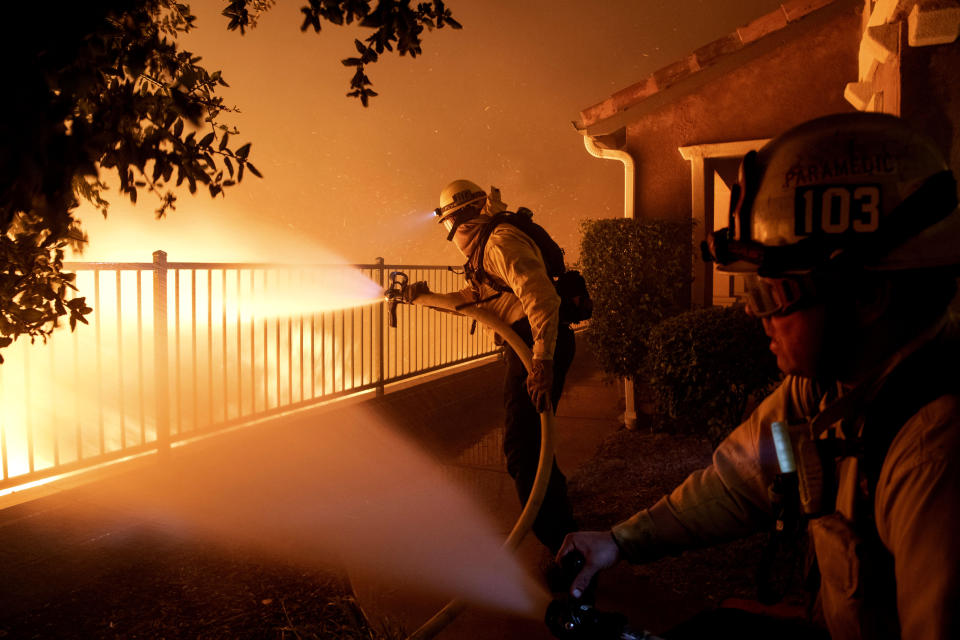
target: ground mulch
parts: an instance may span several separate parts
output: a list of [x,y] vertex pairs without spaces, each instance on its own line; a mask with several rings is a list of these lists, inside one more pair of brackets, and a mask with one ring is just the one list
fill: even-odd
[[0,637],[32,639],[182,639],[293,640],[300,639],[393,640],[400,636],[370,627],[353,598],[346,576],[337,570],[310,570],[200,542],[137,533],[122,546],[114,547],[107,567],[92,581],[63,587],[53,598],[10,616],[0,617]]

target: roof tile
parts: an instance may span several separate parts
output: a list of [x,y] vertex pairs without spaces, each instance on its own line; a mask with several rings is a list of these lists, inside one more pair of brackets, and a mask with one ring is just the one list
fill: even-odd
[[[641,101],[714,64],[720,59],[741,49],[746,45],[777,31],[832,3],[837,0],[788,0],[775,10],[755,20],[725,37],[716,40],[695,50],[692,54],[672,64],[662,68],[640,81],[615,93],[608,99],[581,111],[578,126],[587,127],[611,117]],[[898,3],[898,0],[878,0],[882,2]],[[933,0],[950,2],[956,0]]]
[[657,83],[652,74],[645,79],[615,93],[611,96],[616,102],[641,100],[657,92],[662,88]]
[[747,44],[785,27],[787,24],[787,17],[782,8],[765,15],[757,19],[745,26],[736,30],[743,44]]
[[655,79],[658,89],[662,90],[691,75],[700,70],[700,66],[695,55],[690,55],[680,60],[660,69],[653,74],[653,78]]
[[695,50],[693,54],[701,68],[708,66],[718,59],[739,49],[743,46],[739,36],[735,33],[731,33],[724,37],[716,40]]
[[788,2],[784,2],[781,6],[788,22],[793,22],[833,2],[833,0],[789,0]]

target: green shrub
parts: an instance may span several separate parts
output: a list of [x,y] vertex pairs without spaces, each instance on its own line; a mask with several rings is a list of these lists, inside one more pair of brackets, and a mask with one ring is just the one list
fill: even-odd
[[664,321],[651,331],[646,364],[650,385],[658,408],[653,427],[670,431],[703,433],[716,444],[741,422],[749,400],[764,396],[772,390],[781,377],[759,320],[749,317],[740,306],[707,308],[687,312]]
[[621,377],[634,377],[641,371],[649,330],[662,320],[689,307],[689,283],[691,279],[691,243],[692,221],[674,222],[620,218],[583,221],[581,228],[580,266],[594,304],[588,340],[596,353],[600,367],[605,373]]

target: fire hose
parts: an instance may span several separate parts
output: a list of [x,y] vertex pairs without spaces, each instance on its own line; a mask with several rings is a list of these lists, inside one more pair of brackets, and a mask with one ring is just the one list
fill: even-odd
[[[524,507],[503,545],[508,550],[515,551],[524,537],[530,530],[542,504],[549,481],[554,453],[554,417],[551,409],[540,413],[541,427],[541,444],[537,471],[532,489]],[[467,316],[486,326],[501,336],[519,357],[528,371],[532,368],[532,355],[530,349],[510,327],[497,316],[476,306],[457,309],[445,296],[432,293],[418,295],[413,303],[417,305]],[[462,599],[453,599],[418,629],[409,636],[407,640],[426,640],[434,637],[456,618],[466,605]],[[403,294],[407,285],[407,275],[400,272],[392,272],[390,286],[384,294],[389,306],[391,326],[396,326],[396,304],[403,301]]]
[[[599,612],[586,600],[559,598],[551,602],[546,612],[545,622],[555,637],[566,640],[660,640],[644,631],[636,632],[627,628],[623,614]],[[503,545],[508,550],[515,552],[524,537],[530,530],[542,504],[550,477],[555,445],[553,410],[540,412],[541,428],[541,444],[537,471],[532,489],[524,507]],[[484,325],[501,336],[519,357],[528,371],[532,368],[532,355],[530,349],[510,327],[497,316],[477,306],[457,308],[446,296],[433,293],[424,293],[417,296],[412,303],[424,307],[466,316]],[[407,640],[427,640],[436,636],[460,614],[467,604],[463,600],[454,598],[408,637]],[[390,285],[383,294],[388,306],[390,327],[397,327],[396,307],[404,301],[409,278],[403,272],[392,272]],[[566,555],[563,569],[573,578],[583,566],[584,558],[578,551]]]

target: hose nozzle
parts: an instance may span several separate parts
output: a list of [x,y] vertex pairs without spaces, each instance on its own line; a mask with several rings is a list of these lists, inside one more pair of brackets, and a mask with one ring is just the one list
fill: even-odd
[[[586,595],[580,599],[563,596],[553,600],[547,607],[545,615],[545,623],[554,637],[563,640],[662,640],[648,632],[631,630],[628,626],[628,619],[621,613],[600,611],[593,606],[594,586],[593,582]],[[578,551],[573,551],[561,558],[561,567],[567,578],[567,589],[572,581],[583,567],[585,562],[584,556]]]
[[552,601],[547,608],[545,616],[545,623],[552,634],[557,638],[563,640],[623,640],[648,638],[644,635],[636,635],[626,630],[627,618],[621,614],[614,612],[602,612],[582,600],[563,597]]
[[399,271],[394,271],[390,273],[390,281],[389,285],[384,292],[384,299],[388,303],[389,317],[389,325],[392,329],[397,327],[397,321],[396,308],[398,303],[403,301],[405,296],[409,280],[407,274]]

